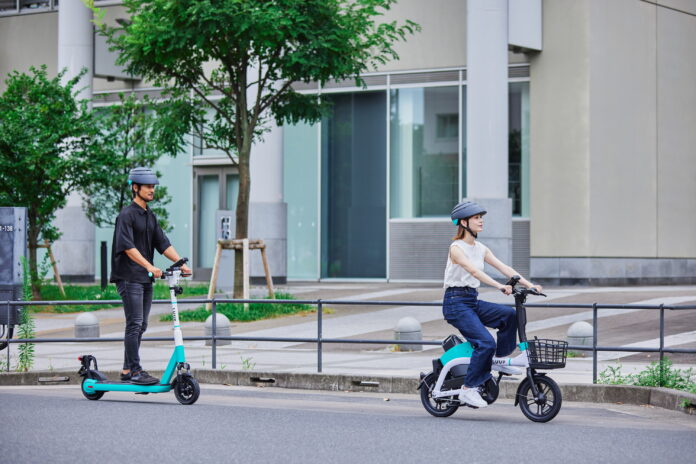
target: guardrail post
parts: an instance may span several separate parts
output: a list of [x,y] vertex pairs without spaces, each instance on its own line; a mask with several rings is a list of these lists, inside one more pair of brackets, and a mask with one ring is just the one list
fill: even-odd
[[322,302],[319,298],[317,305],[317,357],[317,372],[320,373],[322,372],[322,339],[323,311]]
[[212,303],[212,362],[212,369],[216,370],[216,334],[217,328],[216,324],[217,316],[217,307],[216,309],[217,304],[215,298],[213,298]]
[[6,345],[7,353],[7,364],[6,368],[7,372],[10,372],[10,348],[11,344],[9,343],[10,337],[10,321],[11,323],[10,314],[10,304],[8,300],[6,307],[7,305],[7,318],[6,335],[7,347]]
[[597,329],[598,320],[597,322],[598,316],[597,304],[596,301],[593,305],[593,345],[592,343],[593,351],[593,384],[597,384],[597,362],[598,364],[597,355],[597,337],[598,327]]
[[663,367],[664,354],[664,304],[660,304],[660,325],[659,348],[659,386],[662,387],[664,382],[663,381],[663,374],[664,366]]

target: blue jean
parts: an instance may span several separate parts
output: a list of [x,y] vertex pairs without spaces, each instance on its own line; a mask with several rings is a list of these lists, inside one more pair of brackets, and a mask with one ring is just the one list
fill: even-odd
[[[458,329],[465,338],[472,344],[474,351],[464,381],[464,385],[470,388],[480,386],[491,377],[492,360],[493,356],[504,357],[512,353],[516,346],[517,319],[515,309],[511,307],[479,300],[477,290],[469,287],[451,287],[446,289],[443,302],[443,314],[446,321]],[[497,329],[497,342],[488,331],[486,327]]]
[[148,320],[151,305],[153,288],[151,283],[143,283],[123,281],[118,281],[117,286],[118,292],[123,301],[126,321],[124,340],[124,359],[123,370],[130,370],[133,374],[142,370],[140,363],[139,350],[143,333],[147,330]]

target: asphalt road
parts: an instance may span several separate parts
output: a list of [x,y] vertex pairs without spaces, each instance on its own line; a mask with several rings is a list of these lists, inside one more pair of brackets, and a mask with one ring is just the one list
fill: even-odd
[[650,407],[565,402],[559,415],[549,424],[536,424],[528,421],[510,401],[503,400],[484,410],[460,410],[450,418],[438,419],[426,414],[415,395],[385,395],[365,393],[324,392],[203,385],[200,401],[191,407],[178,404],[172,394],[141,396],[125,393],[108,393],[99,401],[86,401],[76,386],[0,387],[0,463],[130,462],[337,463],[401,463],[412,462],[521,463],[552,462],[575,463],[652,463],[683,462],[696,454],[696,417]]

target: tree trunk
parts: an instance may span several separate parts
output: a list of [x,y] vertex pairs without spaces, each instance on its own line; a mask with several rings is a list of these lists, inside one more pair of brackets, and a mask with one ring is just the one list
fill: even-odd
[[37,254],[37,250],[39,231],[36,214],[35,210],[29,209],[28,216],[28,232],[27,236],[29,256],[29,279],[32,291],[32,298],[35,300],[40,300],[40,285],[38,277]]
[[[249,161],[251,148],[250,143],[245,143],[242,149],[239,153],[239,161],[238,165],[239,173],[239,188],[236,211],[236,226],[235,239],[241,239],[248,238],[249,207],[250,181],[250,170]],[[243,255],[242,250],[235,250],[234,298],[242,298],[244,282]]]

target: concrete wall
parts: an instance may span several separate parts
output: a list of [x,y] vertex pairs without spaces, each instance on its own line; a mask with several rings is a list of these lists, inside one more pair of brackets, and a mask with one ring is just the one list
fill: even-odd
[[[430,0],[425,9],[423,0],[399,0],[384,16],[381,22],[386,22],[395,20],[402,24],[409,19],[421,25],[421,31],[407,36],[406,41],[397,43],[395,49],[399,56],[399,60],[390,62],[379,68],[380,72],[422,69],[429,69],[465,66],[467,57],[467,40],[466,36],[467,0]],[[510,52],[508,57],[509,63],[527,63],[525,55]]]
[[657,252],[656,229],[656,47],[655,24],[656,6],[634,0],[615,0],[610,2],[590,1],[589,36],[590,107],[589,223],[588,232],[589,244],[588,255],[610,257],[655,257]]
[[47,65],[49,76],[54,76],[57,72],[57,61],[58,15],[55,11],[50,13],[30,14],[0,17],[0,92],[5,91],[5,81],[9,73],[15,70],[22,72],[27,72],[30,66],[39,66],[43,63]]
[[586,1],[551,1],[543,4],[543,25],[544,51],[530,58],[530,178],[531,256],[586,256],[589,252],[589,158],[590,152],[589,89],[589,32],[588,28],[589,6]]
[[[657,255],[661,257],[696,257],[696,151],[696,17],[657,7],[657,164],[657,215],[656,219]],[[696,15],[696,2],[679,2],[673,1],[669,4],[676,4]]]
[[532,253],[532,276],[559,281],[622,283],[644,279],[657,283],[693,281],[687,274],[696,253],[696,193],[694,148],[696,144],[696,56],[693,45],[696,41],[696,3],[669,1],[653,3],[634,0],[544,2],[544,51],[531,60],[530,96],[531,100]]

